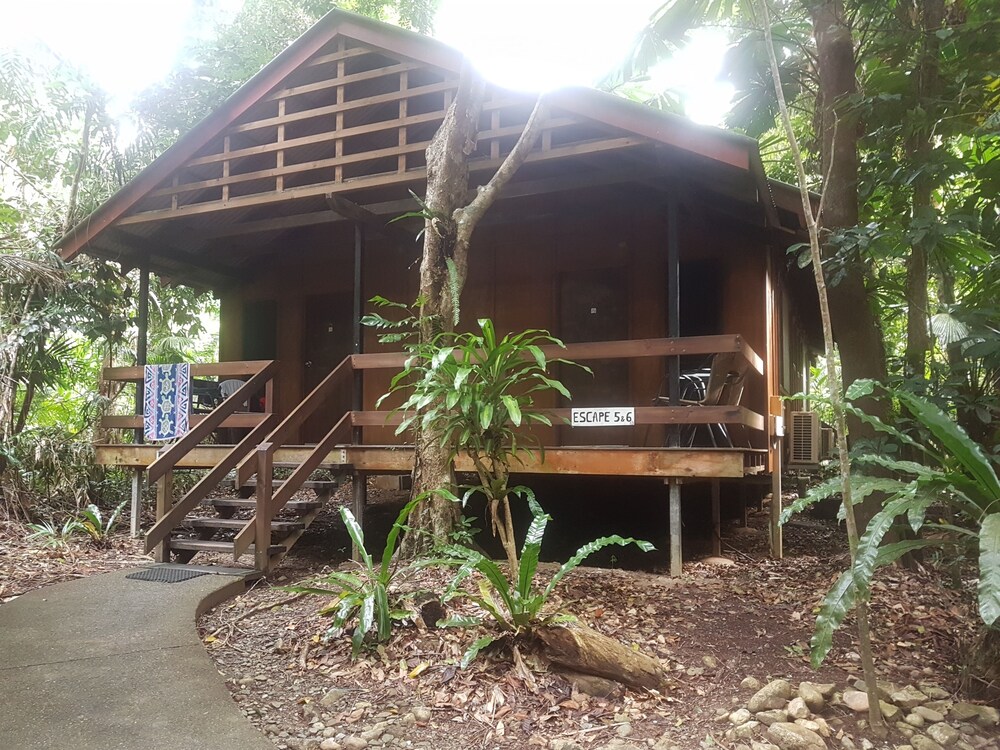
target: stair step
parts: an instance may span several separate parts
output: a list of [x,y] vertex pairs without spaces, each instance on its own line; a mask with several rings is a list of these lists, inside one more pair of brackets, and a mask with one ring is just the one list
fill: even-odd
[[[318,494],[324,491],[330,492],[340,486],[341,482],[337,480],[307,480],[301,484],[300,489],[307,489],[316,491]],[[255,487],[258,483],[255,477],[248,480],[244,486]],[[274,488],[283,485],[286,480],[275,479],[271,481]],[[221,483],[224,486],[232,487],[235,486],[235,480],[228,479]]]
[[[212,517],[208,518],[185,518],[181,525],[183,528],[204,529],[241,530],[246,524],[248,519],[228,519]],[[273,531],[295,531],[305,528],[305,524],[300,521],[272,520],[271,525]]]
[[[217,508],[256,509],[256,501],[252,498],[246,499],[228,498],[212,498],[203,502],[208,505]],[[282,509],[300,513],[304,513],[321,508],[324,504],[323,502],[311,500],[289,500]]]
[[[171,538],[169,544],[171,550],[187,550],[199,552],[209,552],[232,553],[234,546],[233,542],[202,540],[181,538]],[[268,549],[268,554],[273,555],[286,552],[286,546],[271,544]],[[249,554],[253,554],[256,546],[251,544],[247,552]]]

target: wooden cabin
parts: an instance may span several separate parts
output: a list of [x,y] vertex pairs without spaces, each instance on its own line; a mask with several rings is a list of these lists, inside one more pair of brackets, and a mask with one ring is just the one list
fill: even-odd
[[[143,444],[97,445],[98,461],[143,469],[159,487],[156,525],[147,535],[147,546],[185,559],[200,549],[254,550],[258,567],[266,568],[284,554],[318,510],[295,504],[294,493],[319,466],[363,476],[409,472],[412,453],[374,404],[402,362],[358,322],[375,294],[409,303],[417,294],[419,224],[389,221],[417,207],[412,195],[425,191],[425,149],[451,103],[463,62],[460,53],[430,38],[334,9],[60,242],[65,260],[84,253],[180,283],[214,290],[221,300],[220,363],[194,366],[195,377],[249,377],[246,387],[208,414],[195,415],[190,433],[166,449]],[[502,331],[545,328],[569,344],[568,357],[590,365],[593,378],[568,369],[561,374],[574,394],[572,407],[632,407],[632,424],[592,427],[561,425],[539,434],[548,450],[526,472],[660,477],[669,488],[673,572],[679,572],[681,483],[711,481],[718,524],[718,481],[779,476],[781,396],[802,390],[807,353],[818,325],[812,277],[791,264],[785,250],[802,238],[798,192],[765,176],[756,141],[589,89],[575,88],[548,93],[549,113],[536,148],[474,234],[469,279],[461,303],[462,327],[488,315]],[[472,160],[471,189],[486,182],[516,141],[535,102],[531,95],[489,87]],[[218,506],[219,525],[201,518],[197,540],[172,540],[170,533],[234,469],[238,486],[256,489],[245,501],[253,519],[234,518],[234,508]],[[747,375],[737,398],[701,405],[697,381],[721,354],[740,361]],[[182,499],[172,495],[172,471],[184,467],[213,469]],[[236,413],[248,394],[265,388],[265,412]],[[228,445],[207,440],[225,427],[250,431]],[[140,367],[107,369],[105,378],[139,381]],[[106,417],[108,427],[136,428],[139,417]],[[271,479],[275,463],[294,470],[282,485]],[[355,482],[356,513],[363,511],[365,482]],[[298,521],[274,521],[279,510],[297,509]],[[218,529],[237,532],[225,544],[208,538]],[[554,399],[545,405],[565,417],[571,405]]]

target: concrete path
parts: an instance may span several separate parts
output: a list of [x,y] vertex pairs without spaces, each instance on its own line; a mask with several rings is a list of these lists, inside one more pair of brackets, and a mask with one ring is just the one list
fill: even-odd
[[[234,704],[220,674],[204,650],[195,628],[196,615],[245,590],[245,571],[211,574],[175,583],[126,579],[138,569],[101,575],[43,588],[0,606],[0,749],[11,750],[271,750],[275,747],[249,723]],[[175,568],[188,566],[150,566],[154,568]]]

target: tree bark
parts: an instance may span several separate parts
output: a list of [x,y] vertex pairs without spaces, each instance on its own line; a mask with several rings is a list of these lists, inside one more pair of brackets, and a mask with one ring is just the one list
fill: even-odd
[[[933,152],[934,114],[939,107],[936,99],[939,89],[939,66],[940,40],[935,33],[941,28],[944,17],[944,0],[923,0],[919,27],[921,38],[916,100],[925,118],[924,126],[913,135],[910,148],[913,166],[921,170],[913,180],[912,215],[913,220],[933,217],[935,212],[932,201],[933,192],[936,186],[933,175],[927,171]],[[924,239],[912,243],[906,267],[907,334],[904,361],[906,375],[922,378],[925,374],[926,360],[931,344],[929,332],[928,257],[928,242]]]
[[[858,125],[845,111],[844,102],[856,92],[856,68],[852,32],[846,22],[842,0],[823,0],[809,5],[817,48],[819,87],[817,110],[824,180],[821,225],[828,230],[845,229],[858,224]],[[829,305],[834,337],[840,353],[843,383],[848,386],[857,379],[866,378],[884,382],[887,376],[885,348],[880,322],[865,283],[869,267],[862,258],[849,260],[844,270],[844,276],[836,285],[828,287]],[[854,418],[848,418],[848,430],[853,441],[877,438],[874,428]],[[879,498],[873,497],[859,508],[859,527],[863,529],[880,506]],[[883,418],[888,416],[887,406],[874,399],[866,399],[855,404],[870,414]],[[834,250],[829,244],[824,249],[824,260],[830,258]]]
[[[517,143],[488,183],[467,203],[470,158],[475,150],[485,91],[485,82],[466,61],[463,65],[459,87],[441,126],[427,148],[427,181],[424,244],[420,270],[419,298],[421,309],[419,333],[421,343],[428,343],[440,333],[453,330],[458,323],[460,295],[466,281],[471,240],[475,228],[535,145],[546,112],[540,98],[536,104]],[[414,533],[406,534],[400,546],[403,557],[417,557],[446,540],[459,517],[459,507],[435,492],[454,485],[450,446],[443,443],[437,430],[423,428],[418,424],[414,441],[415,449],[412,496],[426,495],[428,500],[417,505],[408,522]]]
[[605,678],[639,689],[659,689],[668,683],[668,674],[658,660],[628,647],[617,641],[581,624],[574,624],[570,626],[552,626],[540,628],[534,633],[543,646],[543,654],[553,664],[572,671]]

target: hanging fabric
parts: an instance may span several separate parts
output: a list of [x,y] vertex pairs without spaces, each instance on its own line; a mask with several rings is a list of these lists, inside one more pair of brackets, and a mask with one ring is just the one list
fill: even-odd
[[191,394],[190,365],[186,363],[162,365],[145,365],[144,370],[144,436],[147,441],[159,441],[176,439],[188,432]]

